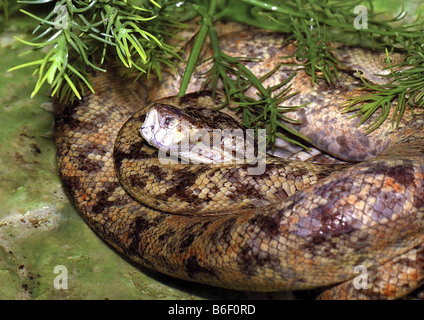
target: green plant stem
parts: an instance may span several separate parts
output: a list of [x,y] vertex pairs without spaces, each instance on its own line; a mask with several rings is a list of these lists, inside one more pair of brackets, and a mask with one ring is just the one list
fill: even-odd
[[207,35],[212,25],[212,21],[211,17],[213,17],[215,11],[216,5],[216,0],[211,0],[209,6],[208,13],[200,12],[202,8],[198,7],[197,8],[203,17],[202,24],[194,42],[189,59],[188,59],[183,77],[178,95],[181,98],[185,93],[196,65],[197,65],[198,59]]

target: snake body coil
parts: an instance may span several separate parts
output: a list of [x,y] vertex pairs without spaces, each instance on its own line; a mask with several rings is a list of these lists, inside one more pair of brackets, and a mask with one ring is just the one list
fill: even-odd
[[[118,70],[112,68],[108,73],[92,75],[95,94],[88,94],[80,101],[62,109],[57,118],[57,155],[60,174],[71,199],[93,229],[116,249],[143,266],[175,277],[232,289],[267,291],[302,289],[335,285],[322,294],[321,298],[396,298],[407,294],[422,284],[424,277],[424,118],[418,111],[414,119],[405,118],[395,132],[387,122],[369,136],[356,126],[359,121],[340,114],[339,105],[352,95],[361,94],[359,81],[347,73],[342,72],[339,82],[332,86],[322,81],[315,85],[300,67],[292,81],[292,92],[301,91],[285,104],[299,105],[310,101],[308,106],[292,114],[302,123],[293,127],[311,139],[315,146],[337,157],[360,162],[331,171],[330,167],[268,158],[265,173],[258,176],[246,176],[246,166],[180,165],[161,167],[157,159],[157,152],[147,145],[138,134],[149,101],[154,96],[174,95],[180,75],[171,75],[159,84],[139,84],[124,81]],[[219,43],[227,53],[239,56],[256,56],[262,59],[261,63],[247,65],[259,76],[272,69],[279,61],[277,57],[288,56],[294,45],[279,40],[278,35],[258,32],[255,38],[241,32],[234,36],[225,38]],[[164,98],[158,102],[165,104],[189,106],[215,103],[207,92],[189,94],[182,98]],[[126,175],[130,184],[146,195],[157,194],[161,202],[153,199],[147,204],[138,202],[124,190],[118,178],[115,167]],[[208,214],[203,199],[219,204],[225,194],[227,202],[246,199],[247,205],[237,210],[228,210],[223,214]],[[357,275],[357,265],[367,269],[367,288],[355,289],[354,279]],[[292,68],[282,66],[270,81],[281,82],[294,72]],[[377,56],[359,49],[339,54],[342,59],[362,54],[367,62]],[[173,199],[182,201],[183,206],[164,213],[166,207],[172,208]],[[197,91],[199,79],[194,79],[189,90]],[[197,213],[184,212],[186,206],[195,206]],[[212,196],[225,188],[220,197]],[[284,180],[276,180],[274,176],[282,176]],[[121,129],[120,140],[114,143]],[[255,198],[258,202],[248,202],[250,198]]]

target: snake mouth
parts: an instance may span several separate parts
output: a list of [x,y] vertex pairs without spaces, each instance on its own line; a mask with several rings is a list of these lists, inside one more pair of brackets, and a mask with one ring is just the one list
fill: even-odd
[[140,129],[140,132],[143,138],[151,145],[157,148],[170,147],[173,143],[174,137],[168,132],[169,130],[153,125],[146,125],[148,126],[143,125]]
[[[151,138],[147,140],[149,144],[157,148],[171,148],[174,144],[174,137],[165,129],[160,129],[152,133]],[[147,130],[152,130],[151,127],[148,127]],[[144,128],[144,131],[146,131],[146,128]],[[143,127],[140,129],[143,130]]]

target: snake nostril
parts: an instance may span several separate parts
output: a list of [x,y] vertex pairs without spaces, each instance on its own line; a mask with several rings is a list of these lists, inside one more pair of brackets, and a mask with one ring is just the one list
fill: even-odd
[[151,126],[143,126],[139,129],[142,130],[146,131],[144,130],[149,129],[153,131],[153,130],[155,126],[153,125],[149,125]]

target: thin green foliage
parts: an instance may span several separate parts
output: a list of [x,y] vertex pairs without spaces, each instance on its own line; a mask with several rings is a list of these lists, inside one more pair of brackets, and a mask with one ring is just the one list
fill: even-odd
[[[208,83],[214,92],[216,91],[218,80],[222,81],[226,98],[226,102],[222,106],[229,105],[231,101],[235,101],[241,110],[243,123],[247,128],[262,129],[266,129],[267,133],[267,144],[274,145],[276,137],[281,137],[303,147],[305,146],[299,141],[306,138],[289,128],[285,123],[294,121],[283,114],[287,112],[296,110],[301,106],[283,106],[284,102],[299,92],[288,94],[290,87],[290,80],[295,76],[295,72],[287,79],[283,82],[273,87],[265,88],[261,83],[267,78],[271,76],[278,68],[278,66],[262,77],[258,79],[243,63],[247,58],[237,58],[228,56],[217,47],[213,49],[214,51],[214,62],[212,68],[209,70],[207,79],[204,83],[205,87]],[[258,99],[253,99],[244,93],[253,85],[258,92]],[[297,140],[291,139],[281,134],[278,129],[288,132],[301,139]],[[214,33],[213,28],[209,32]]]
[[374,85],[361,78],[364,83],[365,87],[370,93],[363,95],[353,97],[346,102],[343,107],[345,112],[358,111],[354,116],[362,116],[360,124],[366,122],[376,111],[380,111],[375,120],[365,129],[369,133],[379,127],[387,118],[391,109],[392,105],[396,105],[391,121],[394,128],[398,125],[408,105],[412,113],[415,108],[421,108],[424,104],[424,53],[420,50],[415,54],[411,54],[402,62],[394,66],[392,66],[388,50],[386,50],[386,60],[390,69],[390,73],[393,78],[389,83],[382,85]]
[[[42,18],[26,10],[20,10],[25,14],[38,21],[39,25],[34,30],[35,37],[31,40],[17,39],[32,48],[28,53],[37,50],[47,50],[46,56],[42,59],[14,67],[11,70],[27,67],[36,67],[37,80],[32,96],[36,94],[45,83],[50,84],[52,95],[57,95],[62,100],[71,100],[74,96],[80,99],[85,87],[93,91],[86,73],[87,67],[104,72],[102,65],[105,61],[108,51],[113,48],[116,55],[123,65],[128,68],[134,68],[143,73],[149,73],[153,70],[160,74],[160,65],[166,61],[169,65],[172,57],[178,57],[177,49],[164,43],[167,31],[159,17],[163,9],[160,3],[152,0],[141,3],[137,1],[77,1],[61,0],[56,2],[54,8],[46,17]],[[39,4],[50,2],[45,0],[23,1],[24,3]],[[173,25],[168,16],[165,23],[168,26]]]
[[[374,49],[395,48],[410,52],[412,46],[423,41],[424,22],[417,19],[414,23],[398,25],[405,16],[403,9],[400,14],[392,18],[381,18],[374,10],[372,1],[340,0],[317,1],[313,0],[264,1],[256,0],[241,0],[220,2],[214,1],[196,3],[195,9],[202,17],[202,24],[190,55],[179,94],[183,95],[197,63],[202,46],[208,36],[214,53],[212,67],[209,73],[208,80],[214,88],[219,78],[221,79],[226,93],[227,100],[233,99],[243,107],[244,125],[251,126],[261,125],[269,130],[268,135],[271,142],[281,133],[276,128],[291,131],[282,123],[292,120],[284,117],[284,108],[278,105],[288,98],[283,95],[287,93],[284,89],[276,100],[270,88],[263,88],[260,79],[244,71],[242,61],[253,57],[231,58],[220,52],[218,41],[215,37],[212,22],[215,17],[222,19],[228,18],[252,24],[261,28],[281,31],[291,34],[291,39],[296,40],[297,48],[294,58],[303,65],[314,83],[321,79],[334,84],[338,77],[338,70],[342,64],[331,54],[329,42],[339,41],[355,45],[363,45]],[[369,99],[368,106],[361,109],[363,123],[379,108],[383,108],[379,118],[369,129],[374,129],[384,121],[392,102],[397,99],[399,101],[396,122],[404,111],[408,95],[407,91],[399,89],[394,82],[389,97],[384,91],[388,87],[372,86],[368,85],[369,95],[352,98],[349,111],[356,110],[364,98]],[[367,29],[358,29],[355,23],[358,13],[354,10],[358,5],[367,6]],[[259,98],[255,101],[250,100],[243,94],[251,85],[259,91]],[[249,19],[237,18],[237,10],[249,12]],[[410,78],[411,74],[405,75],[404,81],[417,83],[418,78]],[[422,98],[422,93],[416,93],[411,97]]]
[[[369,47],[373,49],[396,48],[409,51],[414,43],[422,43],[424,27],[424,22],[418,18],[414,23],[406,24],[400,24],[407,14],[402,10],[397,16],[383,18],[379,13],[375,12],[372,1],[352,0],[328,0],[324,1],[308,0],[267,1],[253,0],[239,0],[243,3],[247,3],[254,6],[256,15],[263,18],[260,22],[256,21],[256,25],[266,28],[266,19],[273,21],[273,28],[293,35],[293,39],[297,41],[297,51],[295,56],[298,61],[304,63],[307,72],[315,82],[318,77],[324,78],[328,82],[334,82],[337,78],[337,68],[340,63],[331,55],[328,44],[332,41],[338,41],[353,45]],[[359,6],[366,9],[367,27],[358,26],[358,13],[354,10]]]
[[[206,38],[208,36],[213,52],[211,69],[207,72],[207,78],[203,85],[205,86],[209,85],[215,93],[219,79],[222,80],[226,101],[224,105],[228,105],[232,101],[236,101],[242,110],[243,114],[243,124],[250,128],[265,128],[267,131],[267,143],[274,145],[275,139],[278,135],[292,142],[303,146],[303,144],[297,140],[291,139],[286,136],[281,134],[278,129],[288,132],[297,137],[306,140],[305,138],[285,125],[285,121],[293,121],[284,115],[285,112],[292,111],[298,108],[297,106],[284,107],[282,103],[298,93],[291,94],[287,94],[291,86],[289,86],[274,95],[274,92],[288,84],[292,77],[277,86],[269,88],[265,88],[262,84],[263,80],[273,74],[278,67],[271,71],[261,78],[257,78],[242,62],[246,60],[253,60],[252,58],[244,57],[238,58],[229,56],[220,50],[218,37],[212,23],[212,19],[216,8],[216,1],[210,1],[208,10],[196,5],[195,9],[202,15],[202,24],[194,43],[191,52],[183,78],[179,94],[180,96],[184,95],[194,69],[197,64],[200,53]],[[258,92],[258,100],[253,100],[244,93],[253,86]]]
[[[21,11],[39,22],[34,31],[34,38],[30,40],[18,39],[35,50],[46,51],[45,58],[12,68],[34,67],[37,80],[33,95],[46,83],[50,84],[52,93],[67,101],[75,96],[81,98],[85,89],[92,90],[86,73],[87,67],[102,71],[107,57],[113,52],[119,62],[130,69],[136,69],[140,74],[155,72],[161,78],[161,68],[166,65],[172,68],[178,57],[178,49],[168,44],[167,39],[173,37],[182,24],[177,22],[199,16],[201,24],[188,59],[179,94],[183,95],[197,65],[203,45],[208,38],[213,49],[212,66],[208,73],[207,83],[216,89],[218,79],[222,82],[227,102],[235,100],[243,111],[244,124],[251,127],[267,127],[270,143],[284,131],[291,132],[284,123],[292,120],[285,117],[284,113],[293,109],[281,106],[290,96],[287,82],[273,88],[263,88],[262,79],[258,79],[243,65],[243,60],[254,61],[254,57],[230,57],[221,52],[213,25],[216,20],[231,20],[253,25],[261,28],[288,33],[298,45],[294,58],[303,65],[314,83],[323,80],[332,83],[337,81],[340,64],[331,53],[329,42],[340,41],[350,45],[360,45],[376,49],[387,48],[390,52],[396,49],[408,53],[401,72],[391,69],[395,80],[385,86],[377,86],[364,82],[368,94],[352,98],[345,106],[347,111],[357,111],[364,123],[375,112],[381,109],[380,116],[367,130],[374,130],[387,116],[389,107],[397,100],[397,111],[393,120],[394,124],[398,123],[407,106],[422,106],[423,97],[422,84],[423,58],[421,45],[424,41],[424,23],[419,17],[412,23],[401,23],[405,16],[403,9],[395,18],[383,17],[373,9],[373,1],[369,0],[205,0],[124,0],[120,1],[100,0],[60,0],[55,2],[53,10],[42,18],[26,10]],[[356,10],[358,4],[367,8],[367,28],[359,29],[355,26]],[[251,87],[256,88],[258,95],[257,99],[248,98],[244,93]],[[21,3],[36,4],[53,4],[52,0],[28,0]]]
[[295,55],[296,60],[305,66],[305,71],[310,75],[313,83],[317,82],[318,78],[324,78],[329,83],[335,83],[338,76],[338,66],[341,63],[329,52],[329,48],[326,37],[326,28],[325,24],[321,26],[317,17],[311,17],[309,21],[302,19],[296,19],[300,22],[293,26],[293,38],[295,38],[297,42],[297,49]]
[[[374,9],[372,1],[358,1],[332,0],[325,1],[303,0],[273,1],[247,0],[240,0],[256,7],[255,13],[259,16],[265,17],[274,22],[273,29],[278,29],[278,25],[286,32],[293,33],[293,39],[297,41],[297,50],[294,57],[305,66],[306,71],[314,82],[319,78],[324,78],[328,83],[335,82],[338,76],[337,70],[341,63],[330,54],[328,42],[333,41],[339,41],[352,45],[360,45],[374,49],[399,50],[407,53],[407,59],[398,66],[397,72],[390,66],[391,75],[393,79],[388,85],[373,85],[362,79],[369,94],[353,97],[343,105],[345,112],[357,111],[354,116],[361,116],[360,124],[365,123],[376,111],[380,110],[378,117],[365,129],[368,133],[379,127],[386,119],[392,106],[397,105],[391,121],[394,127],[399,123],[407,107],[413,112],[414,107],[421,107],[424,103],[423,79],[424,65],[423,53],[424,33],[424,22],[419,11],[418,17],[411,23],[401,23],[406,16],[403,6],[398,16],[382,18]],[[354,10],[359,4],[366,7],[367,27],[358,29],[354,19],[358,17]],[[255,25],[261,25],[260,21],[256,21]]]

